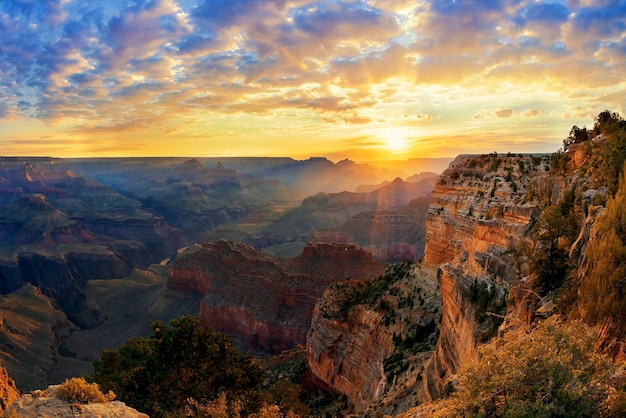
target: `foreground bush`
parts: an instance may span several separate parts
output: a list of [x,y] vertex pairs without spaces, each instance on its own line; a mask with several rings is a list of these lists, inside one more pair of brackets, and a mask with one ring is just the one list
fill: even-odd
[[539,325],[533,332],[507,336],[508,340],[500,346],[494,343],[480,348],[480,360],[469,363],[460,373],[460,391],[454,395],[448,413],[441,415],[473,417],[602,417],[623,416],[623,388],[615,378],[615,366],[610,359],[594,351],[595,335],[592,329],[578,321],[561,324],[551,320]]
[[208,404],[224,392],[228,399],[241,399],[244,412],[258,409],[256,388],[261,381],[262,371],[251,359],[249,355],[241,353],[232,346],[229,337],[203,325],[197,318],[187,316],[171,321],[170,327],[160,321],[152,324],[153,334],[148,338],[131,338],[117,350],[104,350],[100,360],[95,361],[93,379],[106,389],[114,390],[120,400],[154,418],[183,412],[191,398],[200,405]]
[[61,399],[71,402],[84,403],[105,403],[114,399],[115,399],[115,394],[110,390],[106,395],[101,392],[98,385],[95,383],[89,383],[83,378],[71,378],[59,385],[56,389],[56,396]]

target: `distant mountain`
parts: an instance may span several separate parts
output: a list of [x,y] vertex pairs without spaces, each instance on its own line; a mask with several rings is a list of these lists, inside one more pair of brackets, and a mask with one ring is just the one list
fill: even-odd
[[304,196],[309,196],[320,192],[331,193],[336,193],[344,191],[354,191],[360,185],[366,183],[378,183],[396,177],[403,177],[402,171],[380,168],[365,164],[361,164],[348,160],[343,160],[335,163],[325,158],[312,158],[302,161],[292,160],[282,165],[276,166],[259,171],[254,175],[276,179]]
[[[405,183],[418,183],[424,180],[428,180],[434,186],[438,180],[438,176],[436,173],[428,172],[421,173],[417,173],[405,179]],[[360,185],[356,188],[356,192],[361,193],[368,193],[384,187],[389,185],[392,181],[385,181],[379,184],[373,185],[366,184]],[[416,185],[416,187],[422,187],[422,185]]]
[[434,186],[434,179],[428,179],[415,183],[408,183],[397,177],[393,182],[369,193],[355,193],[351,192],[331,193],[321,193],[310,197],[304,200],[301,205],[289,211],[277,221],[268,226],[266,230],[268,234],[281,235],[286,239],[295,240],[308,240],[311,231],[338,227],[354,216],[364,212],[372,212],[376,213],[406,207],[412,199],[429,195]]
[[257,210],[265,211],[268,207],[297,204],[292,191],[276,180],[268,179],[260,179],[250,175],[244,175],[219,163],[212,167],[208,167],[198,159],[162,158],[124,158],[120,159],[85,159],[71,160],[82,172],[113,188],[122,194],[142,203],[145,208],[162,215],[169,224],[181,229],[188,239],[193,242],[199,234],[213,229],[220,224],[238,222]]
[[368,211],[362,212],[350,218],[343,224],[334,228],[311,231],[311,241],[329,241],[353,243],[371,251],[374,256],[382,261],[389,262],[405,261],[416,262],[423,258],[425,242],[425,221],[429,206],[429,197],[421,197],[411,200],[408,205],[399,209],[380,211]]

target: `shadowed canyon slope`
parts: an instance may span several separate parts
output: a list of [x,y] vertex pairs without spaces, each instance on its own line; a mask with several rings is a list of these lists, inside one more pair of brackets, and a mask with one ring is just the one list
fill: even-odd
[[47,158],[33,159],[1,158],[0,163],[1,188],[0,199],[2,206],[0,213],[0,291],[5,294],[11,292],[30,282],[58,302],[69,314],[73,314],[82,297],[87,279],[122,277],[131,272],[134,267],[144,267],[173,253],[184,242],[181,235],[159,217],[141,207],[139,202],[126,198],[109,187],[75,173],[75,169],[62,160]]
[[340,280],[351,278],[373,279],[384,272],[384,264],[372,259],[371,254],[348,244],[309,244],[300,256],[285,259],[268,256],[245,244],[220,241],[215,243],[206,243],[179,256],[171,264],[168,275],[168,289],[200,293],[204,296],[200,304],[200,317],[204,323],[220,331],[228,333],[239,348],[258,353],[275,353],[304,343],[314,305],[328,286]]

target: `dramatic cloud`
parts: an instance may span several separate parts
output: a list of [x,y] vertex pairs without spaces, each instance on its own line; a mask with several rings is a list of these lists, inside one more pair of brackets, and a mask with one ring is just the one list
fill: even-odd
[[[56,151],[69,155],[103,154],[190,155],[270,154],[303,157],[323,151],[331,155],[362,156],[366,148],[373,158],[383,158],[386,131],[402,132],[413,148],[405,150],[408,158],[413,153],[440,155],[462,152],[490,152],[497,146],[503,151],[555,151],[572,124],[589,125],[596,113],[607,108],[619,112],[626,111],[626,2],[614,0],[430,0],[419,2],[402,0],[151,0],[92,2],[73,0],[10,0],[0,2],[0,147],[9,155]],[[357,151],[359,141],[368,145]]]

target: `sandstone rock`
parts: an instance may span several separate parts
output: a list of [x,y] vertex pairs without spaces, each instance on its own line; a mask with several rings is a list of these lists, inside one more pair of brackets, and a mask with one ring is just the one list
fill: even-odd
[[[387,272],[367,286],[357,281],[342,282],[329,288],[315,307],[310,330],[307,336],[307,369],[321,387],[346,396],[353,406],[355,413],[373,412],[391,414],[415,405],[416,401],[415,392],[419,386],[424,363],[430,356],[436,340],[436,331],[440,316],[441,300],[436,287],[435,270],[413,266],[409,275],[399,278]],[[378,294],[375,289],[388,289]]]
[[377,313],[360,306],[352,310],[345,322],[340,323],[320,317],[319,311],[316,307],[307,342],[307,360],[312,373],[336,392],[347,395],[353,404],[356,412],[362,412],[377,398],[384,392],[387,381],[382,362],[393,353],[392,332],[381,323],[381,316]]
[[429,401],[439,396],[448,378],[457,372],[460,366],[476,355],[476,349],[481,333],[480,325],[475,318],[475,309],[469,298],[469,288],[476,279],[493,285],[510,289],[519,283],[522,267],[513,256],[514,252],[524,246],[524,236],[529,226],[538,215],[543,204],[558,202],[569,185],[568,181],[543,175],[549,163],[549,157],[500,156],[491,154],[486,156],[460,159],[442,174],[442,179],[431,195],[430,207],[428,212],[425,257],[424,264],[440,267],[439,280],[443,302],[443,314],[439,339],[435,353],[425,368],[423,383],[418,395],[421,401]]
[[86,418],[149,418],[146,414],[141,413],[119,401],[114,401],[103,403],[97,403],[81,404],[70,402],[57,398],[55,394],[55,390],[56,386],[49,386],[48,389],[43,391],[39,390],[32,393],[24,395],[11,404],[7,410],[8,415],[13,413],[20,417],[55,418],[67,418],[79,416]]
[[201,303],[199,316],[205,324],[230,335],[238,348],[261,354],[280,352],[305,342],[314,305],[327,287],[336,282],[348,278],[373,279],[384,272],[384,265],[373,259],[371,254],[351,244],[329,243],[309,244],[298,257],[290,258],[277,258],[264,254],[245,244],[220,241],[215,243],[205,243],[197,251],[184,253],[172,262],[168,274],[168,288],[172,290],[197,292],[205,295]]
[[14,380],[8,375],[7,371],[4,367],[0,366],[0,399],[1,407],[0,409],[5,410],[7,406],[16,400],[20,398],[21,392],[17,388]]

